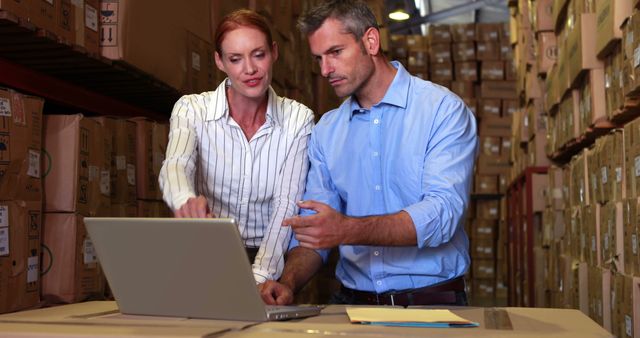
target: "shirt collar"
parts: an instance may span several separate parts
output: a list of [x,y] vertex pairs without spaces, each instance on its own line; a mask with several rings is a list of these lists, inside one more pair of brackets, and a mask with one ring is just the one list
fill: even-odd
[[[379,103],[375,104],[374,106],[382,104],[388,104],[402,108],[406,108],[411,76],[402,65],[397,61],[392,61],[391,65],[398,70],[392,82],[384,96]],[[362,108],[357,101],[354,96],[350,96],[348,104],[350,113],[350,120],[354,115],[362,112]]]
[[[207,121],[218,120],[224,117],[229,118],[229,107],[226,92],[226,87],[230,85],[230,81],[227,77],[216,89],[210,99],[210,103],[207,107],[207,115],[205,119]],[[268,100],[266,114],[266,123],[270,125],[277,124],[278,120],[275,116],[278,109],[276,102],[277,95],[271,86],[268,88]]]

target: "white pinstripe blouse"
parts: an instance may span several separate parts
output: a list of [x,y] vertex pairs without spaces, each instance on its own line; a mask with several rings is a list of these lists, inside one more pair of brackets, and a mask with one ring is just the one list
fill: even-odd
[[269,88],[266,121],[251,139],[247,140],[240,126],[230,117],[225,90],[227,79],[214,91],[184,96],[174,105],[170,122],[170,132],[166,156],[159,177],[164,199],[173,210],[179,209],[189,198],[201,195],[206,196],[211,211],[218,217],[231,217],[238,221],[240,232],[246,247],[260,247],[253,265],[254,276],[258,284],[268,279],[279,279],[284,266],[284,258],[291,236],[290,228],[281,226],[283,219],[297,213],[296,202],[302,198],[308,169],[307,144],[313,125],[313,113],[309,108],[295,101],[278,96],[273,89]]

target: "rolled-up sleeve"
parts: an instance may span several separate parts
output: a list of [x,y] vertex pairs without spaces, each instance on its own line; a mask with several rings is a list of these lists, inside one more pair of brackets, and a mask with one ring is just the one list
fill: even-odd
[[177,210],[190,198],[196,196],[194,188],[194,179],[195,163],[197,156],[197,149],[198,139],[196,131],[196,125],[198,120],[197,105],[187,96],[183,96],[174,106],[170,121],[169,141],[167,146],[166,155],[159,176],[159,184],[161,188],[164,200],[173,211]]
[[458,228],[469,200],[471,182],[478,144],[475,118],[461,100],[446,98],[440,103],[434,126],[430,135],[424,161],[424,166],[422,182],[422,200],[403,209],[411,216],[416,229],[418,247],[437,247],[451,240]]

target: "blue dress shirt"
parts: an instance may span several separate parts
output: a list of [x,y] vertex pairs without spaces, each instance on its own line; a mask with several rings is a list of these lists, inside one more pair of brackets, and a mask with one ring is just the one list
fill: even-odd
[[[348,216],[356,217],[391,214],[404,210],[411,216],[417,232],[417,246],[403,247],[341,245],[336,275],[344,286],[352,289],[381,293],[389,291],[419,288],[463,275],[469,266],[468,239],[463,227],[464,215],[468,202],[477,145],[476,120],[460,98],[445,88],[412,76],[398,62],[391,62],[398,71],[383,99],[369,109],[361,108],[354,97],[347,99],[340,107],[325,114],[313,130],[309,145],[310,168],[304,198],[325,203]],[[318,250],[325,260],[329,250]],[[299,244],[294,236],[290,248]],[[302,215],[313,213],[303,209]]]

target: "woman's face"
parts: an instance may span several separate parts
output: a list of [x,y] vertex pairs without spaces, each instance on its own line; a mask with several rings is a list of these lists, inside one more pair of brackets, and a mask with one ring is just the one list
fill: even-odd
[[265,34],[257,29],[250,27],[241,26],[231,31],[227,32],[221,44],[222,55],[215,53],[215,58],[216,64],[221,71],[225,72],[231,81],[231,87],[236,93],[249,98],[262,98],[268,89],[271,82],[272,74],[272,66],[277,58],[277,47],[274,42],[273,46],[268,45]]

